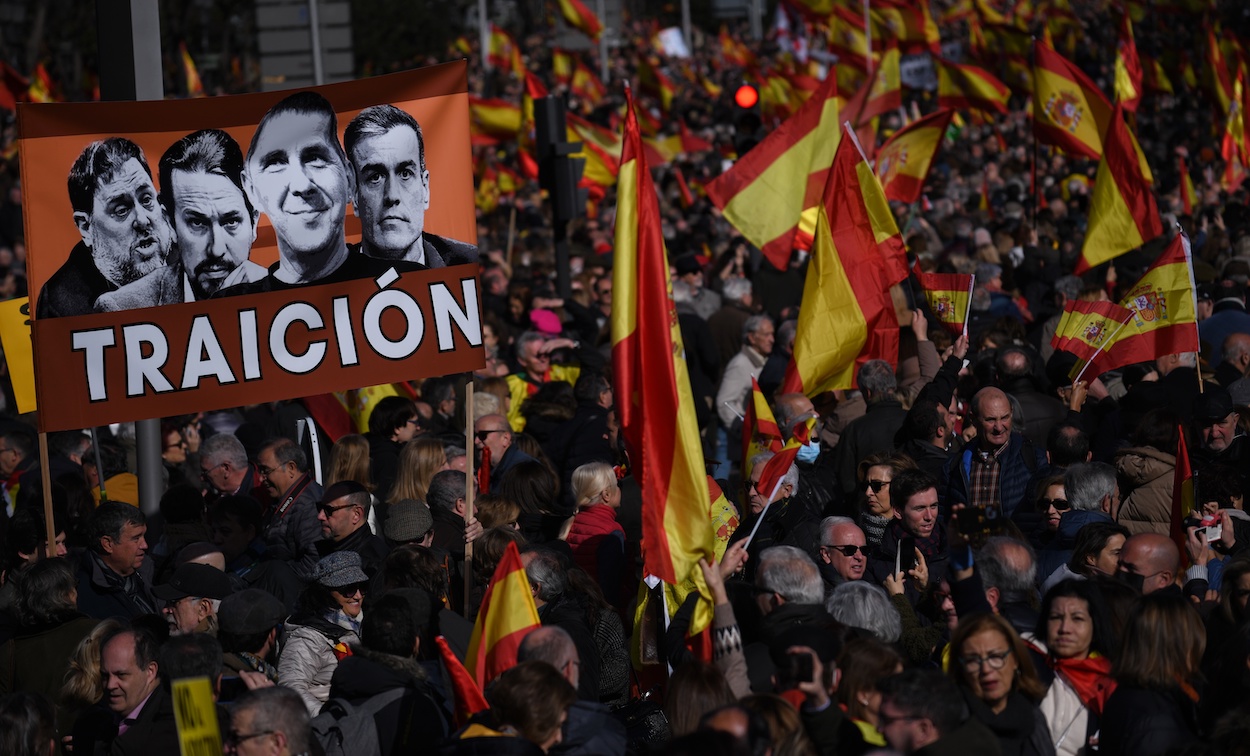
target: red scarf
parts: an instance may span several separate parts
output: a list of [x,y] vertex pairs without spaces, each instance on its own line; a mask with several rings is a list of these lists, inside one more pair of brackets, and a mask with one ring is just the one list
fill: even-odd
[[1095,716],[1100,716],[1107,700],[1115,690],[1116,682],[1110,675],[1111,663],[1106,657],[1092,655],[1084,659],[1058,659],[1047,656],[1053,670],[1071,685],[1084,705],[1093,712]]

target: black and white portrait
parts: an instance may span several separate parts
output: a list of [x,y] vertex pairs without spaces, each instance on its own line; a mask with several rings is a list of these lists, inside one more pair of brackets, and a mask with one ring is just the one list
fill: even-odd
[[89,144],[74,162],[68,178],[68,187],[74,222],[81,236],[65,263],[48,280],[40,291],[36,313],[38,318],[92,314],[98,297],[134,282],[166,264],[172,245],[173,233],[159,201],[149,165],[141,149],[129,139],[114,137]]
[[348,125],[344,134],[344,145],[354,173],[355,187],[353,210],[362,222],[363,252],[372,257],[385,260],[402,260],[435,268],[478,261],[478,250],[474,245],[438,236],[424,230],[425,214],[430,204],[430,175],[426,165],[424,139],[418,122],[409,114],[393,105],[383,104],[364,109]]

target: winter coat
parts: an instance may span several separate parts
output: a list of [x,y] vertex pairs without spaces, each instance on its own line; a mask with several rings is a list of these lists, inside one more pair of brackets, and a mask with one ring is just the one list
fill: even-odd
[[379,710],[374,716],[382,756],[428,752],[430,744],[441,741],[451,733],[450,715],[442,698],[428,682],[425,671],[417,660],[354,647],[352,655],[343,659],[333,671],[329,689],[329,697],[345,699],[354,706],[360,706],[373,697],[398,688],[407,690],[402,697]]
[[1121,504],[1117,520],[1133,534],[1148,533],[1168,534],[1170,524],[1176,460],[1174,455],[1149,447],[1136,447],[1122,450],[1115,455],[1114,463],[1121,486]]
[[78,614],[54,625],[22,628],[17,636],[0,647],[0,698],[19,690],[42,695],[59,708],[57,714],[58,732],[69,733],[73,722],[66,707],[60,707],[61,697],[60,693],[70,660],[80,643],[99,622],[95,619]]
[[[94,552],[88,551],[83,553],[77,568],[77,605],[80,612],[97,619],[118,618],[126,621],[142,614],[159,611],[159,605],[150,591],[154,569],[152,560],[145,558],[138,571],[129,577],[134,583],[135,592],[133,596],[125,591],[123,579],[105,566]],[[147,608],[138,602],[136,598],[147,602]]]
[[1196,704],[1178,689],[1165,691],[1144,689],[1121,684],[1110,697],[1103,712],[1099,752],[1104,756],[1160,756],[1175,748],[1194,742],[1199,738]]
[[967,688],[961,688],[963,696],[974,718],[979,720],[997,736],[1004,756],[1055,756],[1055,750],[1050,739],[1047,723],[1040,709],[1018,691],[1012,691],[1008,697],[1006,707],[1002,712],[996,714]]
[[575,515],[566,539],[573,553],[575,562],[591,576],[598,579],[600,571],[600,549],[613,533],[619,534],[622,543],[615,549],[622,553],[618,560],[623,558],[623,548],[624,530],[617,521],[615,510],[607,504],[600,503],[579,509]]
[[1043,548],[1037,551],[1037,576],[1040,581],[1049,582],[1050,577],[1062,566],[1066,565],[1070,560],[1073,552],[1077,535],[1084,526],[1094,522],[1114,523],[1113,519],[1105,513],[1097,510],[1089,511],[1071,509],[1062,513],[1058,530],[1053,539]]
[[[1043,449],[1035,446],[1019,433],[1011,433],[1009,445],[1000,458],[999,498],[1003,515],[1014,518],[1016,511],[1029,493],[1029,484],[1035,477],[1047,474],[1049,470]],[[943,519],[949,519],[950,508],[959,503],[969,504],[971,499],[969,492],[972,460],[972,455],[979,452],[978,440],[974,439],[962,447],[947,464],[939,493],[942,493]]]
[[1074,688],[1060,675],[1056,674],[1040,707],[1049,729],[1051,741],[1054,745],[1057,756],[1082,756],[1088,753],[1086,746],[1090,723],[1090,711],[1081,700]]
[[1003,752],[999,739],[983,724],[974,717],[970,718],[952,732],[942,734],[939,740],[915,751],[913,756],[996,756],[1001,756]]
[[291,618],[287,623],[287,640],[281,651],[278,666],[279,678],[284,686],[293,689],[300,695],[312,716],[316,715],[329,697],[331,681],[339,662],[339,656],[335,650],[336,644],[359,644],[359,639],[355,633],[318,617],[305,615]]

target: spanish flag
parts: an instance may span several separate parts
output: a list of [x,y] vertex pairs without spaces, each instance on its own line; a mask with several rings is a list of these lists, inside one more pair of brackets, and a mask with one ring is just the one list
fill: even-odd
[[902,105],[900,55],[897,44],[892,39],[874,70],[872,84],[865,103],[858,117],[859,123],[897,109]]
[[1131,20],[1125,12],[1121,17],[1115,64],[1115,90],[1116,98],[1129,112],[1136,112],[1141,100],[1143,85],[1143,71],[1135,43]]
[[188,97],[202,97],[206,95],[196,66],[184,43],[179,42],[179,51],[183,67],[186,87]]
[[1234,94],[1233,87],[1234,81],[1232,73],[1235,69],[1227,63],[1213,27],[1207,26],[1207,35],[1206,61],[1210,78],[1210,85],[1220,109],[1221,113],[1227,116],[1234,101]]
[[517,650],[524,636],[541,624],[528,579],[516,543],[509,543],[486,589],[470,639],[465,665],[482,691],[501,673],[516,665]]
[[676,95],[676,87],[673,83],[659,68],[654,61],[644,57],[638,60],[638,73],[640,90],[656,97],[659,101],[664,114],[668,112]]
[[742,460],[743,478],[749,477],[751,469],[750,460],[756,455],[765,451],[780,452],[783,446],[783,438],[772,411],[755,378],[752,378],[752,386],[751,401],[747,403],[743,425],[743,436],[742,441],[743,451]]
[[570,26],[581,31],[593,40],[597,41],[603,28],[600,19],[579,0],[557,0],[563,18]]
[[502,70],[509,70],[519,77],[523,77],[526,71],[521,55],[520,48],[512,37],[505,31],[492,23],[490,30],[487,59],[494,66]]
[[1176,454],[1169,536],[1176,543],[1181,554],[1186,554],[1186,533],[1183,521],[1194,511],[1196,503],[1192,466],[1188,454],[1184,427],[1178,425],[1178,446]]
[[444,636],[440,635],[435,638],[440,658],[447,672],[453,700],[456,726],[461,727],[467,725],[472,715],[490,708],[476,682],[452,651]]
[[722,58],[729,64],[742,68],[752,68],[756,66],[756,58],[747,46],[729,33],[726,26],[722,25],[719,32],[718,39]]
[[28,100],[33,103],[46,103],[60,101],[55,92],[55,85],[42,62],[37,65],[31,78],[27,94]]
[[1067,351],[1079,359],[1070,376],[1074,377],[1113,343],[1121,329],[1132,316],[1132,311],[1112,302],[1098,301],[1068,300],[1051,342],[1052,349]]
[[888,200],[910,203],[918,201],[938,148],[940,147],[954,111],[949,109],[941,109],[912,123],[894,134],[876,153],[875,171]]
[[604,98],[606,94],[606,88],[597,75],[580,60],[575,60],[570,88],[573,93],[590,102],[596,103]]
[[796,113],[706,187],[708,196],[736,229],[762,252],[777,270],[786,270],[798,236],[801,216],[818,205],[839,140],[836,80],[831,75]]
[[1076,66],[1043,43],[1039,42],[1034,45],[1034,74],[1036,81],[1033,106],[1034,132],[1039,141],[1058,147],[1070,153],[1096,160],[1101,157],[1103,147],[1102,140],[1111,119],[1112,106],[1095,84]]
[[1152,91],[1170,94],[1174,94],[1174,87],[1162,65],[1158,59],[1140,55],[1143,69],[1143,83],[1145,88]]
[[[714,533],[710,518],[704,461],[681,335],[672,298],[668,257],[664,244],[657,196],[646,161],[631,92],[627,91],[627,107],[622,156],[619,172],[614,265],[615,297],[611,316],[612,358],[619,421],[629,449],[635,475],[647,500],[642,519],[643,572],[671,586],[692,585],[706,599],[710,597],[697,561],[714,556]],[[711,624],[712,608],[710,600],[700,600],[687,634],[696,636]]]
[[1133,363],[1152,361],[1163,355],[1199,351],[1195,296],[1189,242],[1184,233],[1180,232],[1120,302],[1121,306],[1132,312],[1132,317],[1116,338],[1108,344],[1095,362],[1098,372],[1090,372],[1094,375]]
[[1122,105],[1117,104],[1114,109],[1094,183],[1088,226],[1080,258],[1074,271],[1077,275],[1140,246],[1162,234],[1163,228],[1149,182],[1141,171],[1142,158],[1124,120]]
[[497,99],[481,99],[470,96],[469,102],[471,121],[471,129],[474,135],[497,140],[508,140],[516,138],[522,127],[522,112],[514,103]]
[[552,60],[553,74],[557,82],[567,84],[571,81],[574,72],[575,58],[573,54],[563,49],[555,48],[552,51]]
[[934,61],[938,74],[938,107],[993,112],[1007,114],[1010,91],[1002,82],[985,70],[976,66],[959,64],[936,57]]
[[736,530],[740,522],[739,514],[736,508],[728,501],[717,481],[709,474],[706,478],[710,503],[710,519],[715,536],[715,555],[717,562],[721,560],[728,545],[729,539]]
[[907,277],[904,245],[881,187],[847,123],[830,171],[818,209],[812,257],[806,277],[792,360],[782,390],[814,396],[825,391],[854,387],[858,365],[877,358],[898,362],[899,328],[889,288]]
[[1180,157],[1178,166],[1179,176],[1179,191],[1182,203],[1184,213],[1188,215],[1192,216],[1194,211],[1198,206],[1198,199],[1193,182],[1188,170],[1184,157]]
[[921,271],[917,263],[913,270],[931,312],[938,322],[955,334],[962,334],[966,327],[974,281],[974,276],[959,274],[928,273]]
[[828,20],[828,50],[839,55],[839,64],[850,65],[863,70],[867,70],[867,62],[870,55],[870,46],[862,15],[843,6],[837,4]]

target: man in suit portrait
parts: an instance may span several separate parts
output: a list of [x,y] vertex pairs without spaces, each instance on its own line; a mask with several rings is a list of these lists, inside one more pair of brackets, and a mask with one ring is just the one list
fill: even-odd
[[248,260],[250,249],[256,237],[258,215],[243,189],[244,162],[241,148],[225,131],[206,129],[189,134],[172,145],[161,158],[159,168],[161,188],[159,199],[173,226],[177,252],[168,264],[117,290],[103,295],[96,302],[96,311],[113,311],[204,300],[233,285],[262,279],[266,273],[265,268]]
[[430,204],[430,176],[426,166],[423,134],[417,121],[408,113],[392,105],[384,104],[363,109],[348,125],[344,134],[344,145],[354,171],[355,187],[353,210],[362,222],[362,251],[372,257],[388,260],[403,260],[435,268],[478,261],[477,246],[435,235],[424,230],[424,218]]
[[372,259],[346,243],[344,227],[346,207],[355,190],[354,177],[338,137],[337,117],[332,105],[319,93],[307,90],[294,93],[274,105],[260,121],[249,146],[245,167],[245,188],[254,205],[268,216],[276,233],[279,259],[260,280],[231,287],[223,295],[245,294],[282,290],[302,285],[333,283],[378,276],[393,268],[400,272],[423,269],[425,265]]
[[89,144],[74,162],[68,178],[68,188],[74,222],[81,236],[65,263],[45,283],[39,295],[36,311],[37,318],[72,316],[92,313],[96,301],[100,296],[133,282],[165,264],[172,245],[173,234],[159,202],[149,166],[140,146],[125,138],[113,137]]

